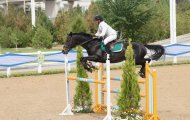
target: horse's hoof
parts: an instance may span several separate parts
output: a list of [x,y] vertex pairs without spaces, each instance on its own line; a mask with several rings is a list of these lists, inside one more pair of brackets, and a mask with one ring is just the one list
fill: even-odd
[[139,73],[140,77],[145,78],[145,74],[140,72]]
[[89,72],[93,73],[92,72],[92,69],[89,67],[84,68]]

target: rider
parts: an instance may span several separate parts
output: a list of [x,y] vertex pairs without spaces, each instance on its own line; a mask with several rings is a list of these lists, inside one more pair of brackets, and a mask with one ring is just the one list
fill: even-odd
[[104,37],[104,42],[103,40],[104,44],[106,53],[110,54],[111,52],[110,48],[110,44],[109,43],[117,38],[117,32],[110,26],[105,22],[104,21],[102,16],[98,15],[97,14],[94,18],[94,19],[99,26],[98,29],[97,33],[94,35],[98,37],[98,38],[102,38],[103,39]]

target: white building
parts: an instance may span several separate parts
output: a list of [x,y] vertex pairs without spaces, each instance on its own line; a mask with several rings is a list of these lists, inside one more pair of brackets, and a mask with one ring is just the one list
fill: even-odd
[[[95,1],[93,0],[34,0],[35,4],[35,8],[41,7],[44,11],[45,10],[48,17],[51,18],[51,19],[56,17],[57,13],[60,9],[66,9],[66,10],[70,8],[71,7],[76,7],[77,5],[81,6],[83,11],[86,11],[84,10],[88,9],[89,5],[90,5],[91,1]],[[33,0],[0,0],[0,10],[3,11],[7,12],[7,11],[9,4],[13,4],[18,8],[24,8],[22,9],[26,12],[27,11],[31,11],[31,1]]]

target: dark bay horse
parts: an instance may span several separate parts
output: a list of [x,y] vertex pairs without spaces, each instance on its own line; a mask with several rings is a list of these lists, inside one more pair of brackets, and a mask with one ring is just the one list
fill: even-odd
[[[88,55],[87,57],[83,57],[81,58],[81,62],[86,70],[92,72],[93,68],[94,70],[95,68],[89,61],[99,62],[104,63],[106,62],[106,56],[105,52],[101,50],[100,46],[101,44],[101,40],[97,38],[92,39],[94,38],[89,34],[85,33],[80,32],[82,33],[72,33],[68,34],[66,42],[64,44],[63,48],[63,52],[64,54],[68,54],[69,50],[79,45],[83,47],[87,51]],[[152,60],[158,60],[165,52],[165,50],[163,46],[159,45],[144,45],[140,43],[132,42],[132,46],[134,53],[135,63],[136,65],[140,65],[142,66],[139,72],[139,74],[141,77],[145,77],[145,65],[146,61],[150,62]],[[127,41],[123,41],[123,49],[119,52],[113,52],[111,56],[110,57],[110,62],[112,63],[116,63],[121,62],[125,60],[125,52],[127,48],[128,44],[128,42]],[[147,53],[147,49],[148,49],[154,52],[147,58],[145,58],[145,57]]]

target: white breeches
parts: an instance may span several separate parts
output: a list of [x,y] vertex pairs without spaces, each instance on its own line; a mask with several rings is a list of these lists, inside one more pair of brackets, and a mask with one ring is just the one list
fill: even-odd
[[111,35],[107,37],[104,39],[104,45],[105,45],[110,42],[116,39],[117,37],[117,35]]

